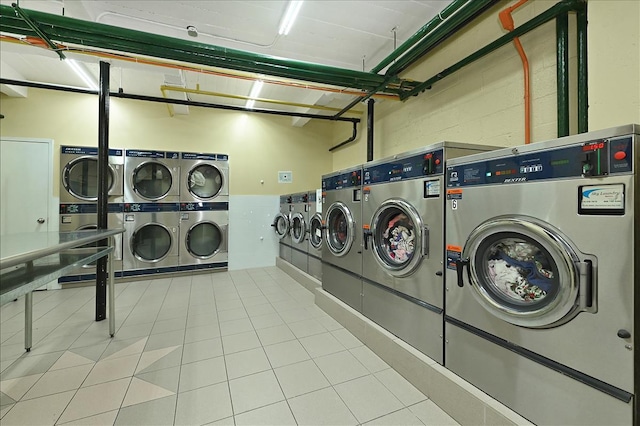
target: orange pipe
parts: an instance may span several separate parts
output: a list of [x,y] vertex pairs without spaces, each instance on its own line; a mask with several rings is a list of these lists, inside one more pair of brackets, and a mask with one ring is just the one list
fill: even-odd
[[[515,37],[513,41],[522,61],[524,74],[524,98],[525,120],[525,144],[529,144],[531,141],[531,120],[530,89],[529,66],[528,60],[521,43],[518,37]],[[508,31],[513,31],[515,27],[511,13],[516,9],[529,0],[520,0],[519,2],[512,6],[503,10],[499,14],[499,19],[504,29]]]

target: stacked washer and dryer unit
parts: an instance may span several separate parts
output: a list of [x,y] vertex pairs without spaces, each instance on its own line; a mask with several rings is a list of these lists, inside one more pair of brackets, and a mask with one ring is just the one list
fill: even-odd
[[180,271],[207,269],[228,269],[229,177],[228,155],[224,154],[204,153],[181,153],[181,160],[179,266]]
[[[61,178],[60,201],[59,212],[60,216],[59,230],[63,232],[82,230],[97,229],[98,160],[98,147],[61,146],[60,165]],[[108,159],[108,173],[107,177],[108,195],[108,228],[123,228],[123,196],[124,162],[123,149],[110,149]],[[67,283],[92,280],[96,277],[95,263],[78,268],[67,276],[59,278],[60,283]],[[116,278],[121,276],[123,267],[123,242],[121,234],[114,237],[115,244],[114,257],[114,269]]]
[[449,159],[493,149],[496,147],[447,142],[441,142],[419,149],[365,164],[363,170],[362,226],[363,232],[362,281],[362,313],[439,363],[443,364],[443,327],[444,287],[443,283],[444,211],[445,197],[444,166]]
[[446,243],[447,247],[445,325],[446,340],[444,366],[536,424],[629,425],[640,420],[638,406],[640,357],[635,347],[640,319],[640,223],[636,212],[640,206],[639,181],[639,125],[629,125],[452,160],[447,165]]

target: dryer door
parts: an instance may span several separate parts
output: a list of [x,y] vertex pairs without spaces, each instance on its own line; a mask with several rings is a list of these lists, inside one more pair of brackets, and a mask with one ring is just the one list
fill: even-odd
[[336,256],[341,257],[348,253],[353,243],[355,236],[355,222],[353,216],[347,206],[341,202],[335,202],[328,207],[325,219],[326,226],[325,239],[326,245],[331,253]]
[[[96,157],[92,156],[83,156],[75,159],[66,164],[62,172],[62,182],[65,189],[72,195],[80,200],[93,202],[97,201],[98,185],[98,161]],[[116,180],[116,174],[113,165],[109,164],[108,170],[107,181],[108,192],[111,196]]]
[[224,233],[220,226],[213,222],[206,221],[204,222],[199,222],[190,227],[186,236],[185,245],[188,252],[194,257],[200,259],[207,259],[215,255],[221,250],[225,249],[224,245],[226,240]]
[[194,196],[198,198],[207,200],[216,197],[220,192],[224,183],[224,175],[217,166],[205,163],[197,165],[190,170],[189,171],[187,177],[187,186],[190,193]]
[[418,213],[412,205],[401,199],[390,199],[383,202],[372,216],[371,227],[372,245],[374,257],[380,266],[388,273],[393,276],[402,277],[412,273],[419,265],[423,256],[428,256],[428,230],[424,225]]
[[293,242],[297,244],[302,244],[305,240],[305,236],[307,231],[306,226],[306,222],[304,216],[299,212],[297,212],[292,215],[291,222],[291,234]]
[[148,161],[142,163],[135,168],[131,176],[132,182],[132,186],[135,192],[145,199],[152,201],[160,200],[166,196],[172,188],[173,180],[172,172],[164,164],[154,161]]
[[322,244],[322,223],[321,216],[318,212],[311,217],[309,225],[309,239],[311,246],[316,249],[320,249]]
[[288,216],[282,213],[276,214],[276,216],[272,225],[276,234],[279,239],[283,239],[289,232],[290,227],[289,220]]
[[500,216],[484,222],[469,235],[462,254],[463,260],[458,268],[458,285],[462,285],[462,265],[468,261],[468,278],[477,301],[490,313],[503,320],[516,325],[533,328],[549,328],[565,323],[582,311],[595,312],[595,277],[596,259],[579,252],[560,231],[535,218],[522,216]]
[[136,230],[130,240],[130,248],[133,255],[139,260],[153,263],[158,262],[166,257],[170,252],[173,242],[173,238],[170,230],[166,227],[157,223],[151,223],[144,225]]

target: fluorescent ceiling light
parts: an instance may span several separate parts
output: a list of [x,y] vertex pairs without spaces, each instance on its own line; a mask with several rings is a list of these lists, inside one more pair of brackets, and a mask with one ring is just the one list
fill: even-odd
[[64,61],[84,82],[87,86],[93,90],[98,91],[98,85],[88,71],[84,65],[79,63],[72,59],[66,58]]
[[256,99],[259,95],[263,85],[263,81],[261,80],[256,80],[253,85],[251,90],[249,96],[250,99],[248,99],[245,107],[249,109],[252,109],[255,103],[255,97]]
[[291,0],[289,3],[281,22],[279,29],[279,35],[287,35],[291,29],[296,18],[299,12],[303,2],[302,0]]

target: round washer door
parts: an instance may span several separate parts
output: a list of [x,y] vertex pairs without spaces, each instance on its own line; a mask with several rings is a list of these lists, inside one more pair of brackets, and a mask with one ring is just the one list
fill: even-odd
[[222,173],[219,168],[211,164],[204,163],[195,166],[188,172],[187,179],[187,183],[188,191],[194,196],[201,199],[211,199],[217,196],[220,192],[224,183],[224,178]]
[[134,191],[142,197],[149,200],[159,200],[165,197],[172,187],[173,177],[171,172],[164,164],[153,161],[150,161],[139,164],[134,170],[132,174],[132,186]]
[[[503,320],[516,325],[533,328],[546,328],[559,325],[568,321],[584,308],[579,302],[580,291],[590,292],[592,283],[586,281],[591,274],[585,273],[581,283],[580,265],[582,261],[568,240],[558,230],[535,218],[520,216],[500,216],[484,222],[471,232],[465,244],[462,256],[470,260],[468,274],[474,297],[488,312]],[[584,268],[590,270],[591,260],[586,260]]]
[[[62,180],[64,188],[72,195],[77,198],[86,201],[97,201],[98,189],[98,161],[96,157],[88,156],[76,158],[65,165],[62,174]],[[108,192],[113,188],[115,172],[111,165],[108,166],[107,182]]]
[[415,208],[407,202],[401,199],[390,199],[383,202],[374,213],[371,221],[372,245],[374,257],[380,266],[388,273],[393,276],[402,277],[412,273],[418,266],[422,259],[422,243],[425,238],[423,222]]
[[283,239],[289,232],[290,226],[289,218],[284,213],[280,213],[276,215],[276,216],[272,225],[274,228],[276,235],[279,239]]
[[219,226],[213,222],[199,222],[190,227],[186,235],[185,245],[188,252],[194,257],[200,259],[206,259],[212,257],[220,251],[223,241],[223,233]]
[[346,255],[349,251],[353,243],[355,235],[355,222],[351,213],[347,206],[341,202],[334,202],[327,210],[325,221],[326,225],[325,242],[330,252],[334,255],[340,257]]
[[309,240],[312,247],[316,249],[320,249],[322,244],[322,221],[321,216],[318,212],[311,217],[309,224]]
[[172,246],[172,236],[170,230],[166,227],[160,224],[154,223],[150,223],[138,228],[131,237],[130,246],[131,251],[138,260],[155,263],[160,261],[167,256]]
[[297,244],[303,244],[306,233],[306,222],[304,217],[301,212],[297,212],[292,215],[291,220],[291,231],[292,241]]

